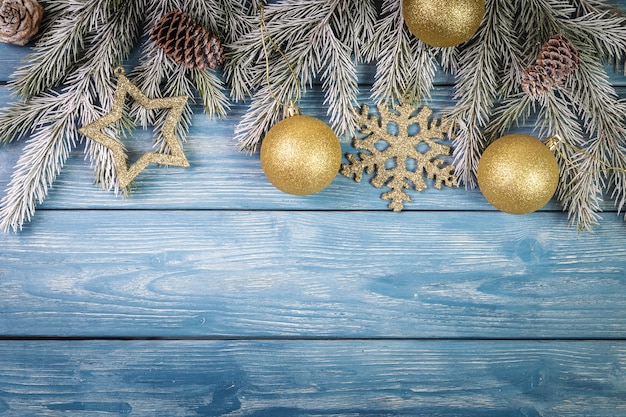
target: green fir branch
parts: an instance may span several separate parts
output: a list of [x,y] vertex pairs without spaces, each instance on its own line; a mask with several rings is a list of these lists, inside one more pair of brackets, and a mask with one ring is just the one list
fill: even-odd
[[76,85],[57,95],[52,108],[48,108],[47,112],[51,116],[51,120],[36,131],[26,143],[23,153],[18,161],[0,208],[0,228],[6,232],[11,229],[15,231],[20,230],[24,222],[30,220],[35,211],[35,204],[43,202],[46,196],[48,189],[53,183],[70,153],[74,149],[80,138],[76,126],[77,119],[85,118],[90,119],[98,115],[96,108],[91,104],[89,94],[84,94],[94,87],[90,78],[83,78]]
[[[132,71],[129,76],[137,87],[147,96],[151,98],[158,98],[162,97],[161,86],[162,80],[166,78],[168,73],[172,72],[176,64],[167,58],[163,50],[150,41],[146,41],[142,49],[142,55],[138,65]],[[136,120],[138,124],[145,128],[149,125],[155,125],[155,113],[135,104],[131,110],[131,116]]]
[[0,142],[6,144],[15,140],[19,140],[29,135],[35,131],[37,126],[43,125],[50,118],[50,113],[56,106],[58,99],[56,94],[50,93],[43,93],[32,98],[27,102],[22,100],[10,104],[0,112]]
[[357,72],[348,47],[335,37],[331,27],[325,25],[320,41],[326,43],[327,47],[322,50],[320,58],[322,70],[320,76],[324,93],[324,104],[328,106],[327,114],[330,118],[330,124],[342,135],[351,135],[356,127],[355,122],[357,114],[356,99],[358,93]]
[[[166,87],[169,91],[186,92],[193,99],[196,90],[199,94],[207,117],[224,117],[230,107],[229,101],[224,91],[225,87],[222,81],[214,74],[214,70],[209,69],[201,71],[188,69],[167,57],[161,48],[157,47],[150,37],[151,30],[160,18],[171,10],[180,7],[174,2],[166,1],[152,3],[144,25],[144,41],[139,65],[134,69],[131,75],[133,80],[148,97],[163,97],[162,82],[166,82]],[[188,3],[182,10],[188,13],[190,17],[210,31],[216,34],[218,25],[223,25],[227,20],[227,13],[219,7],[226,5],[227,1],[203,1],[197,0]],[[142,126],[153,125],[159,128],[159,123],[155,117],[155,112],[148,111],[138,106],[133,106],[132,114]],[[184,137],[189,128],[183,128],[178,132]],[[185,111],[185,116],[191,111],[188,104]],[[160,123],[164,121],[165,117],[159,117]],[[173,82],[177,83],[176,87],[169,86]],[[243,10],[244,4],[239,6]],[[156,140],[162,141],[162,138]]]
[[259,5],[260,0],[212,0],[216,3],[215,7],[204,0],[197,0],[196,3],[204,4],[206,9],[203,15],[211,15],[216,14],[216,26],[212,28],[222,36],[225,44],[227,45],[240,38],[255,28],[257,24],[256,16],[258,15]]
[[[572,80],[567,86],[566,90],[576,109],[586,129],[586,133],[589,138],[584,149],[589,156],[588,161],[593,167],[582,166],[577,170],[583,175],[591,175],[587,172],[601,171],[602,189],[606,188],[605,181],[609,181],[608,185],[613,189],[612,198],[618,200],[617,206],[621,211],[626,195],[626,186],[624,173],[619,171],[626,169],[626,157],[623,152],[626,136],[626,115],[624,103],[618,96],[611,84],[602,64],[587,54],[582,54],[579,69],[571,76]],[[591,226],[579,220],[580,227],[587,229]],[[616,167],[618,170],[607,170],[606,167]]]
[[[180,121],[175,128],[176,135],[184,142],[191,124],[193,112],[191,106],[198,92],[205,112],[208,117],[224,117],[231,105],[224,91],[225,87],[221,79],[217,77],[214,70],[208,69],[204,70],[190,69],[173,61],[150,38],[152,29],[161,16],[176,8],[183,10],[193,19],[210,31],[217,33],[217,27],[227,21],[227,13],[220,9],[228,1],[194,1],[186,3],[184,8],[174,1],[152,2],[144,22],[144,40],[139,65],[133,69],[130,78],[148,97],[155,98],[167,96],[188,96],[190,100],[185,107]],[[135,103],[131,107],[131,117],[142,127],[153,126],[154,141],[158,152],[169,152],[165,145],[161,132],[168,112],[148,110]],[[239,6],[243,9],[244,5]]]
[[[129,79],[148,97],[153,98],[162,98],[161,84],[174,70],[178,64],[167,58],[163,49],[159,48],[150,38],[152,29],[163,15],[178,7],[176,1],[165,0],[158,2],[150,2],[148,7],[143,25],[143,40],[139,62],[129,75]],[[131,107],[131,117],[136,120],[139,125],[145,128],[150,125],[158,126],[156,123],[156,112],[148,110],[136,104]]]
[[[168,82],[164,88],[163,94],[165,97],[184,96],[193,98],[195,86],[188,75],[189,69],[179,64],[168,77]],[[184,109],[183,113],[175,128],[175,133],[178,138],[184,141],[191,125],[191,121],[193,112],[188,102]],[[158,116],[154,131],[157,136],[155,139],[161,153],[169,153],[169,149],[166,149],[161,132],[163,125],[170,110],[162,110],[157,112]]]
[[517,34],[524,39],[524,55],[530,58],[534,59],[542,44],[553,35],[559,32],[560,25],[563,21],[571,18],[575,15],[576,9],[569,1],[557,0],[522,0],[516,7],[517,16],[515,25]]
[[529,65],[533,58],[524,53],[524,48],[522,44],[522,40],[516,30],[516,22],[518,22],[518,11],[515,7],[505,4],[497,9],[501,14],[501,18],[499,32],[499,52],[501,53],[503,66],[500,76],[502,80],[499,95],[500,98],[507,97],[518,92],[520,80],[525,68]]
[[[626,201],[626,176],[619,171],[625,162],[622,150],[626,139],[624,103],[618,99],[605,71],[604,62],[607,58],[621,59],[626,50],[626,33],[623,19],[609,11],[609,5],[603,1],[526,0],[515,5],[505,0],[487,1],[487,14],[473,42],[460,47],[457,54],[451,54],[446,58],[456,70],[458,80],[456,84],[458,103],[452,114],[460,127],[456,140],[455,159],[458,175],[465,184],[471,185],[480,154],[492,139],[507,133],[512,126],[522,124],[536,114],[535,129],[543,140],[555,134],[571,145],[559,147],[561,173],[557,197],[567,211],[570,221],[583,230],[590,230],[600,219],[602,192],[609,186],[620,210]],[[554,34],[560,34],[571,40],[578,48],[580,55],[580,65],[564,86],[556,86],[536,101],[521,92],[520,80],[523,69],[533,63],[542,45]],[[619,168],[614,173],[606,169],[607,165]]]
[[[575,152],[572,147],[559,145],[559,156],[560,176],[556,194],[564,209],[568,211],[568,218],[571,224],[576,224],[579,230],[589,230],[600,221],[602,194],[599,160]],[[571,102],[555,91],[549,91],[540,98],[541,107],[537,117],[537,123],[540,127],[539,134],[543,137],[554,135],[570,143],[578,143],[584,141],[583,131],[577,116],[571,109]]]
[[[609,171],[609,176],[608,180],[610,185],[610,196],[615,202],[618,212],[622,212],[626,203],[626,137],[622,136],[621,140],[616,145],[609,153],[610,166],[616,168]],[[617,104],[618,110],[622,115],[626,115],[626,100],[620,100]],[[625,221],[626,219],[626,212],[625,214]]]
[[333,14],[331,23],[334,33],[338,34],[340,43],[344,44],[358,62],[362,62],[365,58],[371,41],[376,35],[376,30],[375,26],[377,17],[377,11],[373,1],[344,2],[338,2],[337,11]]
[[47,195],[47,190],[64,164],[69,154],[75,146],[76,141],[69,138],[64,138],[64,131],[73,122],[66,119],[60,119],[55,123],[44,127],[35,132],[25,145],[23,152],[18,161],[0,208],[0,227],[4,232],[21,230],[23,223],[31,220],[37,203],[42,203]]
[[[127,59],[139,35],[138,28],[145,12],[145,4],[141,2],[122,2],[116,9],[112,9],[110,18],[97,28],[95,38],[87,50],[82,60],[82,65],[72,74],[68,76],[68,84],[80,83],[80,79],[91,78],[94,86],[93,91],[84,91],[99,108],[107,111],[113,106],[113,91],[115,90],[113,72],[117,66]],[[113,157],[110,150],[86,140],[85,152],[94,170],[95,183],[100,185],[103,189],[118,191],[114,167]],[[87,125],[102,115],[105,111],[101,110],[89,117],[78,120],[79,127]],[[129,131],[132,127],[130,120],[125,118],[118,127],[121,131]]]
[[225,117],[230,109],[230,101],[225,93],[225,86],[221,78],[213,71],[190,70],[189,76],[196,90],[199,92],[205,114],[210,118],[217,117]]
[[[610,193],[620,211],[626,206],[626,142],[626,102],[617,97],[605,71],[606,60],[621,65],[626,58],[626,19],[614,11],[608,0],[487,0],[485,18],[472,40],[453,48],[433,48],[416,39],[404,25],[400,0],[383,0],[380,16],[373,0],[276,0],[264,6],[267,31],[261,37],[259,11],[261,0],[143,0],[122,2],[118,0],[61,0],[47,4],[41,35],[26,64],[16,70],[9,89],[23,98],[0,113],[0,141],[6,143],[30,135],[0,208],[0,227],[16,230],[33,215],[36,203],[42,201],[70,152],[82,138],[76,130],[110,109],[115,82],[112,69],[124,61],[140,34],[143,38],[139,65],[128,75],[148,97],[187,95],[200,101],[208,117],[223,117],[230,108],[225,85],[218,71],[190,70],[167,57],[150,39],[150,30],[162,15],[177,7],[223,40],[227,58],[222,73],[230,88],[230,98],[251,103],[234,131],[241,148],[255,150],[264,134],[285,115],[287,104],[303,96],[314,83],[320,82],[331,125],[339,135],[350,134],[356,125],[357,61],[376,61],[376,73],[370,96],[377,102],[412,101],[430,97],[438,58],[443,68],[456,76],[455,95],[456,105],[448,117],[458,126],[454,155],[457,177],[468,186],[475,186],[475,173],[481,153],[491,140],[535,116],[535,129],[543,139],[556,134],[573,147],[561,142],[559,152],[561,176],[557,197],[580,229],[590,229],[599,219],[602,192]],[[524,69],[533,63],[543,43],[555,33],[569,38],[580,50],[580,68],[564,83],[535,101],[521,91],[520,82]],[[118,189],[110,150],[86,140],[85,151],[94,166],[97,181],[104,189]],[[164,147],[159,133],[166,113],[148,111],[135,104],[128,117],[109,129],[112,134],[123,134],[136,124],[155,126],[156,147]],[[191,122],[191,106],[187,106],[177,132],[183,140]]]
[[[557,91],[563,98],[564,103],[558,107],[564,115],[572,108],[583,130],[583,135],[570,134],[562,139],[578,148],[582,148],[582,152],[570,150],[566,160],[560,162],[570,165],[565,174],[561,176],[557,197],[569,214],[570,221],[582,230],[590,230],[600,219],[600,202],[607,187],[611,187],[619,209],[623,206],[626,191],[623,173],[609,171],[605,167],[625,167],[624,155],[621,151],[626,135],[624,108],[609,81],[604,62],[612,55],[617,59],[626,52],[625,21],[606,11],[610,7],[602,2],[591,3],[576,1],[575,6],[579,15],[557,20],[557,30],[574,42],[579,52],[580,66],[569,78],[567,83]],[[546,121],[538,121],[538,126],[545,135],[553,134],[545,128]],[[560,102],[553,100],[550,104],[554,106]]]
[[249,110],[243,116],[235,128],[234,137],[238,142],[240,149],[251,153],[257,151],[260,144],[260,138],[275,124],[287,116],[287,107],[282,104],[291,98],[290,89],[283,89],[278,92],[277,100],[270,91],[268,87],[263,87],[256,92],[252,99],[252,103]]
[[563,22],[564,28],[584,41],[588,44],[593,45],[596,51],[600,54],[599,58],[606,59],[613,57],[619,59],[626,54],[626,19],[621,17],[615,16],[610,12],[606,11],[598,14],[590,14],[567,20]]
[[496,138],[505,135],[512,126],[520,126],[524,124],[536,110],[536,103],[526,93],[518,92],[517,93],[508,95],[500,102],[498,107],[493,111],[491,119],[485,130],[487,137]]
[[[89,47],[82,60],[83,64],[75,73],[69,76],[69,83],[77,82],[82,78],[90,77],[93,81],[94,91],[90,93],[95,104],[96,97],[99,108],[110,110],[113,104],[114,81],[113,72],[115,67],[127,59],[139,35],[138,28],[145,12],[145,3],[139,2],[122,2],[116,9],[112,10],[110,18],[98,27],[93,43]],[[86,140],[85,152],[94,170],[95,183],[104,189],[118,191],[118,187],[115,174],[113,157],[110,150]],[[102,110],[78,121],[80,126],[84,126],[101,116]],[[122,131],[129,131],[132,127],[130,120],[124,118],[118,127]],[[127,189],[122,192],[127,193]]]

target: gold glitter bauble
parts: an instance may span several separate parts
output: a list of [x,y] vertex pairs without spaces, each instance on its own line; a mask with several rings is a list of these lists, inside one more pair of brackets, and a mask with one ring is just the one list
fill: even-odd
[[531,136],[522,134],[511,134],[502,137],[491,144],[484,152],[479,162],[477,173],[479,187],[488,202],[500,210],[512,214],[526,214],[537,210],[544,206],[553,196],[557,188],[559,176],[559,168],[556,158],[549,148],[537,139]]
[[463,43],[472,37],[479,27],[485,12],[485,0],[403,0],[402,7],[404,21],[411,32],[418,38],[429,45],[437,47],[450,47]]
[[270,129],[263,140],[260,153],[261,164],[264,172],[269,181],[277,188],[286,193],[297,195],[307,195],[316,193],[327,187],[333,180],[337,174],[340,166],[342,155],[341,148],[338,138],[330,127],[320,120],[310,116],[294,115],[279,122]]

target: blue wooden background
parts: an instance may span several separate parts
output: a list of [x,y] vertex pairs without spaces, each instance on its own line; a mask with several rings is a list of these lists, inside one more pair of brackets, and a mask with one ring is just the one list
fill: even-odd
[[[190,169],[150,167],[137,178],[137,188],[127,200],[92,186],[93,174],[81,151],[71,156],[44,204],[21,233],[0,236],[0,416],[384,416],[626,416],[626,225],[609,202],[600,226],[592,233],[578,233],[554,201],[540,212],[518,217],[495,211],[475,189],[430,189],[415,195],[402,214],[388,211],[377,188],[341,176],[321,194],[296,198],[275,190],[264,178],[257,155],[240,154],[231,136],[246,106],[235,104],[225,120],[209,121],[197,106],[185,149]],[[24,144],[14,143],[0,149],[0,198]],[[0,44],[0,80],[6,80],[28,49]],[[439,110],[452,104],[449,80],[442,75],[429,104]],[[319,90],[305,96],[303,113],[326,119]],[[610,75],[621,96],[626,98],[626,80],[620,67]],[[372,67],[362,67],[362,101],[367,102]],[[5,83],[1,83],[0,105],[11,101]]]

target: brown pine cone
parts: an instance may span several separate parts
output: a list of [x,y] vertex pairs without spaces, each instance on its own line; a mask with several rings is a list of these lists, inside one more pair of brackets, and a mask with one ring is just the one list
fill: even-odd
[[8,43],[22,46],[28,43],[33,36],[38,32],[43,14],[43,7],[35,0],[0,0],[0,42]]
[[151,37],[158,47],[162,48],[174,61],[189,68],[202,70],[209,68],[213,69],[224,63],[224,51],[220,41],[203,27],[197,24],[186,14],[179,10],[173,10],[161,17],[151,32]]
[[521,79],[521,84],[522,88],[528,95],[534,99],[553,88],[554,86],[559,85],[578,67],[579,61],[579,54],[577,48],[566,38],[558,34],[551,37],[543,46],[534,64],[525,69]]

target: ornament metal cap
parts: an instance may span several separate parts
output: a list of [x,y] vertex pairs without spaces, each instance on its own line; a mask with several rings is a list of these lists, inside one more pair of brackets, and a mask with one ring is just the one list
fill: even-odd
[[546,140],[545,144],[550,150],[554,152],[554,151],[558,150],[558,146],[563,140],[560,136],[556,135],[554,135]]
[[301,115],[301,113],[300,108],[296,106],[296,104],[292,101],[291,100],[286,110],[286,117],[291,117],[297,115]]

